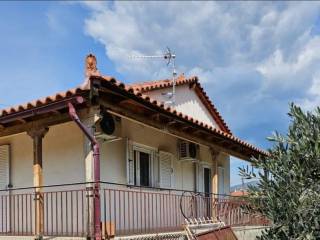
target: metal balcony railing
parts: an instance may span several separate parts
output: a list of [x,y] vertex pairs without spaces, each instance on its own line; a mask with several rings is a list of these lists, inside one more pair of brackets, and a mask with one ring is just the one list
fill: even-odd
[[[247,214],[241,209],[246,203],[239,198],[171,189],[149,188],[137,187],[101,182],[100,187],[101,215],[101,224],[102,234],[105,239],[109,235],[124,235],[181,231],[186,218],[215,218],[230,226],[249,225],[267,225],[268,223],[265,219]],[[37,222],[40,218],[41,233],[45,236],[93,237],[93,195],[92,183],[69,184],[48,186],[41,187],[41,193],[36,192],[36,188],[25,188],[5,190],[0,190],[0,235],[26,236],[35,234]],[[40,213],[36,206],[35,201],[41,201]]]

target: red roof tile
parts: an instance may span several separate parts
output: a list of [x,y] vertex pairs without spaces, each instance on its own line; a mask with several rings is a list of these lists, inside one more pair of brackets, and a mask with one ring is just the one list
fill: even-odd
[[234,197],[238,197],[247,196],[248,194],[248,192],[247,191],[243,191],[239,190],[240,191],[235,191],[230,193],[230,195]]

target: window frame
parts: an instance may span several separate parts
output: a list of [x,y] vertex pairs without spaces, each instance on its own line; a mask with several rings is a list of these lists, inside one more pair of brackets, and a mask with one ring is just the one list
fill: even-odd
[[[200,192],[204,193],[205,192],[204,187],[204,169],[207,168],[210,170],[210,179],[212,179],[213,173],[213,164],[205,161],[199,161],[196,166],[197,170],[196,171],[197,176],[196,177],[196,183],[197,191]],[[210,193],[212,193],[212,181],[209,181],[210,186]]]
[[[155,185],[154,174],[154,165],[155,157],[157,150],[158,149],[148,146],[139,143],[133,142],[131,142],[134,159],[134,186],[145,187],[152,187]],[[150,155],[149,164],[149,186],[141,186],[140,181],[140,167],[138,161],[135,160],[139,159],[137,157],[139,156],[139,152],[142,152]]]
[[211,194],[212,192],[212,167],[207,165],[202,165],[202,178],[203,186],[202,188],[204,189],[202,189],[204,193],[206,193],[205,190],[205,178],[204,180],[205,173],[205,169],[208,169],[209,171],[209,192],[206,194]]

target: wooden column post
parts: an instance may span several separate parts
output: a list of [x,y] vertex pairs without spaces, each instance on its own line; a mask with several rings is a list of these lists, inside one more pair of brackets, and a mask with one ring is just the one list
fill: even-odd
[[35,190],[35,231],[36,239],[42,239],[43,229],[44,212],[43,199],[42,191],[41,186],[43,186],[43,182],[42,159],[42,140],[45,135],[48,131],[48,128],[39,128],[37,129],[33,129],[28,132],[28,134],[33,140],[33,152],[34,156],[33,163],[33,179]]

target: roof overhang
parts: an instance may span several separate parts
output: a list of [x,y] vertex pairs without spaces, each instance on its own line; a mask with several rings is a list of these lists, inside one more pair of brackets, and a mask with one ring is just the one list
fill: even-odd
[[120,115],[128,117],[156,128],[161,129],[177,136],[212,147],[215,149],[245,160],[250,161],[251,157],[255,157],[257,158],[262,155],[267,155],[267,153],[257,148],[250,144],[245,142],[230,134],[213,127],[204,124],[169,107],[165,107],[164,104],[151,99],[140,92],[126,86],[122,83],[115,80],[115,79],[107,81],[103,78],[99,77],[92,78],[93,89],[96,89],[100,103],[112,111]]
[[57,94],[52,96],[12,108],[0,111],[0,137],[6,136],[26,131],[35,126],[50,126],[70,121],[67,111],[67,103],[72,102],[78,110],[89,107],[93,103],[104,105],[106,108],[115,113],[145,124],[151,127],[156,128],[179,137],[208,146],[239,158],[250,161],[251,157],[258,157],[262,155],[268,155],[265,151],[259,149],[250,144],[243,141],[233,135],[203,123],[184,114],[178,112],[174,109],[166,106],[162,103],[154,100],[129,86],[117,81],[113,78],[109,78],[97,76],[91,78],[91,87],[86,89],[77,88],[66,92]]
[[68,111],[67,106],[69,102],[75,105],[79,109],[86,107],[88,102],[87,100],[88,92],[81,90],[75,90],[73,91],[68,91],[62,94],[60,93],[34,102],[1,111],[0,122],[0,137],[2,137],[24,132],[31,129],[33,127],[45,127],[54,125],[69,121],[71,120],[67,112]]

